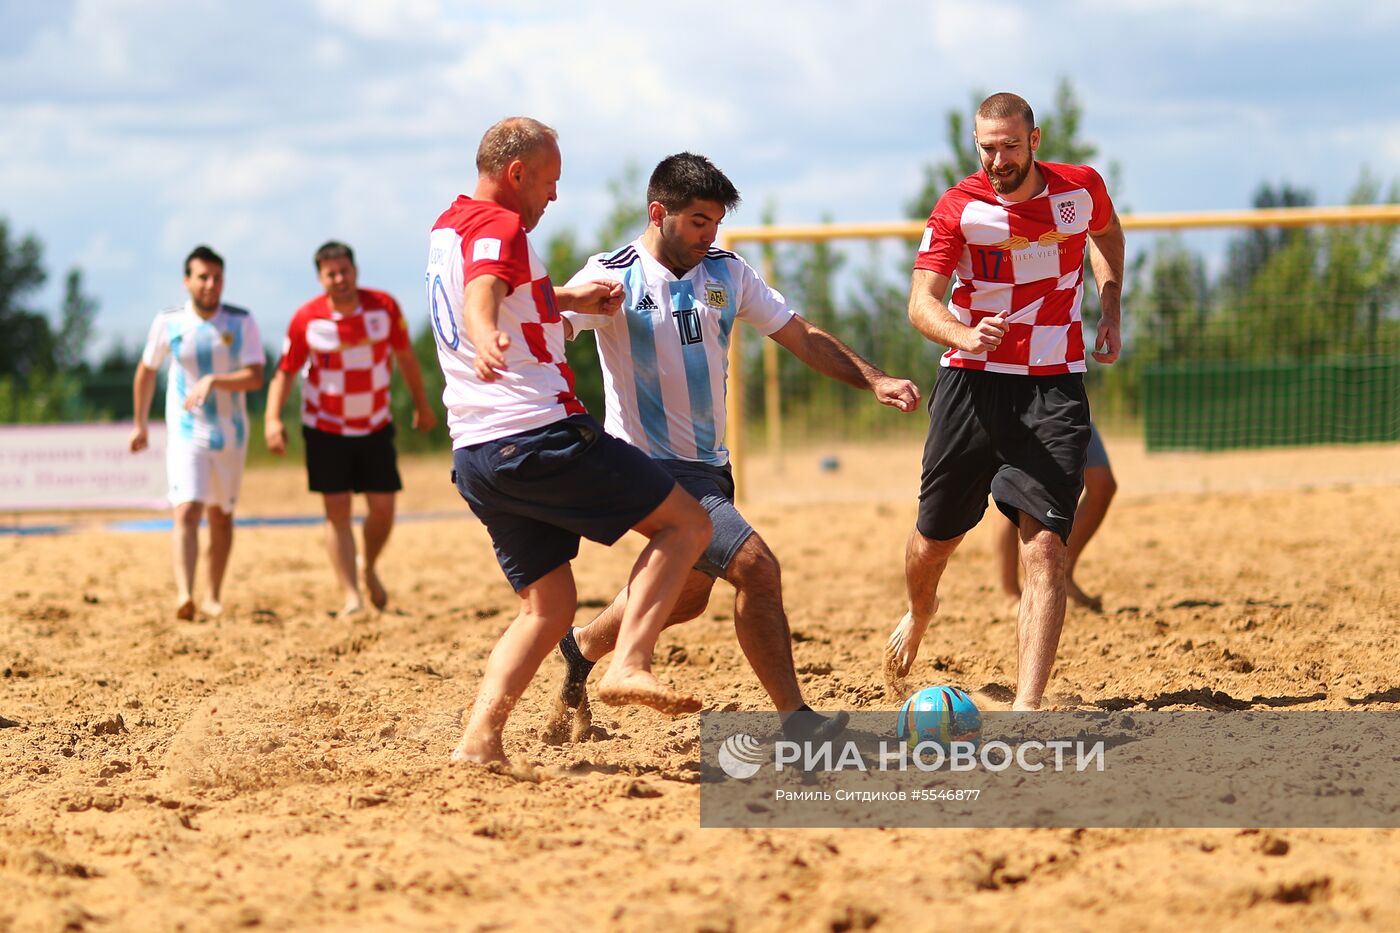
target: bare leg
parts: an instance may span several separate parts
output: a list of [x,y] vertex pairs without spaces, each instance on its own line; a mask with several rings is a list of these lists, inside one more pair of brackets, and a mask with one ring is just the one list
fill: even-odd
[[651,659],[657,637],[671,615],[688,573],[707,545],[713,529],[704,508],[677,485],[663,503],[634,528],[651,539],[635,563],[628,587],[628,596],[612,662],[599,684],[599,700],[610,705],[640,704],[671,714],[698,711],[700,700],[663,686],[651,672]]
[[[997,553],[1002,590],[1009,600],[1008,610],[1013,614],[1017,614],[1021,595],[1020,572],[1019,538],[1017,525],[1009,521],[1000,521],[997,525],[995,549]],[[997,515],[1004,519],[998,511]],[[994,516],[993,521],[998,521]]]
[[1068,543],[1066,570],[1066,588],[1068,597],[1078,605],[1097,610],[1102,610],[1101,597],[1087,595],[1077,584],[1074,579],[1075,568],[1083,551],[1101,525],[1117,490],[1117,483],[1109,466],[1087,468],[1084,475],[1085,490],[1076,510],[1074,525]]
[[892,693],[903,693],[902,679],[907,675],[917,655],[921,641],[938,608],[937,588],[949,558],[964,536],[945,541],[926,538],[916,529],[911,532],[906,547],[905,569],[909,608],[888,639],[885,655],[885,673],[887,685]]
[[202,605],[202,611],[211,616],[219,616],[223,610],[221,595],[223,582],[231,553],[234,533],[233,514],[211,505],[207,511],[209,530],[208,563],[209,593]]
[[1059,536],[1023,512],[1020,525],[1021,551],[1026,574],[1018,621],[1018,663],[1017,690],[1013,710],[1038,710],[1053,666],[1064,621],[1066,603],[1065,582],[1066,547]]
[[362,575],[371,604],[378,609],[382,609],[387,605],[388,595],[376,571],[376,565],[393,528],[395,513],[396,493],[372,493],[366,493],[368,513],[362,529],[364,544],[364,561]]
[[178,619],[191,620],[195,614],[195,604],[193,598],[193,588],[198,552],[198,531],[203,513],[203,502],[185,502],[174,506],[172,545],[173,564],[177,593],[175,614]]
[[[560,645],[565,664],[565,673],[555,705],[540,736],[550,744],[561,744],[571,739],[577,742],[584,737],[592,723],[591,709],[586,692],[586,683],[595,663],[613,650],[622,622],[628,591],[624,588],[604,610],[586,625],[571,630],[578,657],[571,657],[564,643]],[[707,606],[714,578],[693,569],[689,574],[674,609],[665,624],[666,628],[689,621],[701,615]]]
[[356,580],[356,549],[352,520],[353,504],[351,492],[323,494],[326,522],[326,546],[337,580],[343,591],[345,600],[341,611],[341,615],[353,615],[363,611],[364,605]]
[[[585,658],[595,662],[612,652],[616,644],[628,598],[629,589],[623,589],[615,596],[614,600],[586,625],[573,630],[576,642]],[[715,578],[693,569],[688,575],[671,616],[667,619],[663,629],[695,619],[702,614],[707,606]]]
[[576,589],[570,565],[565,563],[519,592],[520,612],[497,642],[489,656],[469,721],[451,759],[456,762],[509,763],[503,748],[503,729],[511,711],[544,659],[568,629],[576,607]]
[[778,712],[792,712],[805,705],[795,673],[790,627],[782,601],[780,569],[777,559],[758,534],[754,533],[748,537],[735,555],[725,576],[735,587],[735,631],[741,648]]

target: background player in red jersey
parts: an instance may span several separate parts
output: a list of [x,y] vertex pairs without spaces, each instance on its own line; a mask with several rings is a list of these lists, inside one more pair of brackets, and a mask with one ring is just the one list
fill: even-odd
[[409,333],[397,303],[388,293],[359,288],[353,251],[345,244],[331,240],[319,248],[313,258],[324,294],[302,305],[290,323],[280,363],[269,385],[265,419],[265,439],[272,453],[285,453],[287,435],[280,415],[294,379],[306,367],[302,396],[302,426],[310,491],[322,493],[326,520],[326,543],[332,566],[345,596],[341,614],[354,615],[365,609],[357,577],[357,559],[352,520],[354,492],[365,493],[368,511],[363,528],[363,561],[360,568],[371,603],[382,610],[389,597],[376,571],[376,564],[393,528],[396,494],[401,489],[389,405],[391,372],[395,358],[414,401],[413,428],[428,432],[438,421],[427,399]]
[[[1026,577],[1018,615],[1018,668],[1015,710],[1039,709],[1064,622],[1066,547],[1080,493],[1091,429],[1089,408],[1081,377],[1086,367],[1080,312],[1086,242],[1093,237],[1091,258],[1102,310],[1094,358],[1104,364],[1115,362],[1120,351],[1120,300],[1124,250],[1122,230],[1100,175],[1090,167],[1036,162],[1034,155],[1041,138],[1030,106],[1015,94],[999,93],[984,100],[975,117],[975,141],[983,168],[944,193],[933,211],[914,266],[909,307],[910,321],[926,338],[949,347],[931,403],[916,526],[907,543],[905,568],[909,608],[889,638],[886,650],[886,680],[899,693],[938,605],[937,586],[952,552],[985,511],[988,493],[1018,529]],[[958,286],[944,303],[954,272]]]

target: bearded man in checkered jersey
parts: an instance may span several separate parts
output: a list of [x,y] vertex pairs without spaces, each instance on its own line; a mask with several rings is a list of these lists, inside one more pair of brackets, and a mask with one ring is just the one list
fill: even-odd
[[[1026,579],[1018,612],[1018,672],[1014,710],[1039,710],[1056,653],[1066,607],[1066,546],[1080,493],[1091,429],[1082,375],[1086,367],[1081,316],[1085,251],[1088,246],[1102,311],[1093,358],[1106,365],[1116,361],[1120,350],[1120,300],[1124,253],[1123,231],[1099,173],[1086,166],[1044,163],[1033,158],[1041,137],[1028,102],[1014,94],[998,93],[982,102],[975,117],[975,142],[983,168],[944,193],[933,210],[915,262],[908,313],[912,324],[929,340],[949,347],[930,406],[930,427],[924,453],[917,523],[905,547],[908,609],[887,641],[885,674],[892,693],[905,693],[904,681],[938,607],[937,588],[952,552],[985,512],[988,494],[1017,529]],[[953,274],[958,284],[945,302]]]

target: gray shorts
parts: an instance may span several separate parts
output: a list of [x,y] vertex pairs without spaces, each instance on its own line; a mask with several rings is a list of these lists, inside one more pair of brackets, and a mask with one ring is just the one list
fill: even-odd
[[1102,438],[1096,426],[1091,423],[1091,435],[1087,451],[1086,468],[1110,468],[1110,461]]
[[705,508],[711,519],[713,530],[709,544],[694,568],[712,577],[723,578],[735,553],[754,530],[736,508],[733,502],[735,487],[729,466],[719,467],[693,461],[658,459],[656,463]]

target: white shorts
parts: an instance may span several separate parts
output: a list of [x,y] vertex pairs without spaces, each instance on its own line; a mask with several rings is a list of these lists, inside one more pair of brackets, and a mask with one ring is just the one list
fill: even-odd
[[199,502],[232,514],[239,494],[247,447],[230,447],[223,450],[213,450],[185,443],[171,442],[167,449],[167,472],[170,503],[174,505],[190,502]]

